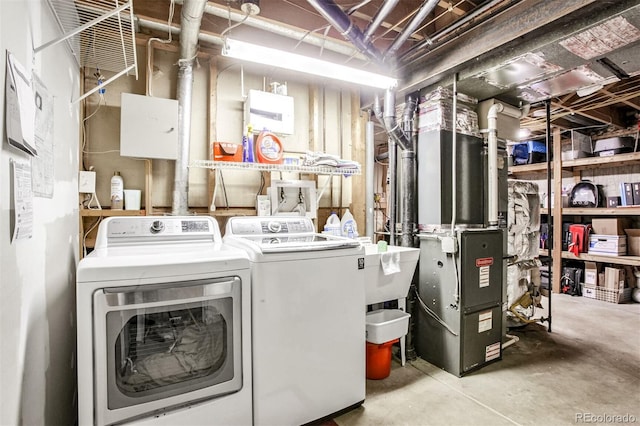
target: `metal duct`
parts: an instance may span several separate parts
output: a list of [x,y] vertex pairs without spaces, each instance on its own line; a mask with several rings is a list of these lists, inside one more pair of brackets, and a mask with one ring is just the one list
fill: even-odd
[[[165,32],[170,30],[173,35],[181,35],[181,29],[179,26],[175,25],[168,26],[166,22],[162,22],[158,21],[141,18],[136,18],[136,21],[139,26],[153,30]],[[198,40],[212,44],[223,46],[224,44],[223,39],[217,35],[213,35],[208,33],[200,32],[198,36]]]
[[[388,205],[389,215],[388,219],[389,223],[389,245],[395,245],[396,233],[396,186],[397,164],[397,148],[395,140],[389,136],[388,139],[388,185],[389,189],[388,200]],[[373,108],[376,117],[386,130],[386,128],[378,94],[376,94],[374,99]]]
[[383,116],[383,123],[388,134],[403,150],[411,149],[411,141],[407,137],[397,122],[395,114],[395,92],[388,88],[385,93]]
[[401,46],[411,35],[424,20],[429,13],[431,13],[439,2],[439,0],[425,0],[421,7],[410,22],[398,36],[385,53],[385,58],[393,57],[395,53]]
[[417,96],[408,95],[406,98],[403,119],[404,133],[409,143],[409,147],[402,152],[402,174],[403,178],[401,192],[401,216],[402,224],[400,245],[406,247],[415,247],[414,236],[417,220],[416,194],[417,170],[415,146],[414,117],[418,102]]
[[370,43],[366,41],[364,35],[357,26],[353,24],[349,16],[332,0],[307,0],[309,4],[317,10],[327,21],[356,47],[359,51],[377,62],[382,62],[382,54]]
[[376,14],[371,22],[366,29],[364,35],[364,41],[368,42],[374,33],[391,11],[397,4],[399,0],[386,0]]
[[451,25],[439,31],[430,37],[425,39],[413,46],[406,52],[401,55],[400,60],[403,63],[413,60],[415,56],[419,54],[422,55],[429,51],[430,46],[452,32],[471,21],[480,15],[503,2],[505,0],[492,0],[491,2],[484,4],[456,21]]
[[[275,21],[260,17],[251,16],[247,17],[245,14],[231,10],[226,7],[212,3],[207,3],[204,10],[208,14],[233,21],[237,22],[244,21],[243,25],[252,27],[285,37],[289,38],[351,57],[363,60],[367,58],[347,43],[340,42],[308,32],[307,30],[297,29],[291,26],[284,27],[282,24]],[[185,0],[176,0],[176,3],[183,4]]]
[[191,124],[191,112],[193,81],[193,64],[197,51],[198,36],[206,0],[186,0],[183,5],[181,16],[180,57],[177,84],[177,97],[179,109],[179,114],[178,118],[179,126],[178,155],[175,166],[175,170],[172,214],[177,215],[185,215],[188,211],[188,170]]

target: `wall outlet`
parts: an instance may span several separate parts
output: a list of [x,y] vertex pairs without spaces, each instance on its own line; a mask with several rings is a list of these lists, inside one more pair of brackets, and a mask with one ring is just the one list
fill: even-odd
[[78,191],[81,193],[95,193],[96,175],[96,171],[80,171],[78,181]]

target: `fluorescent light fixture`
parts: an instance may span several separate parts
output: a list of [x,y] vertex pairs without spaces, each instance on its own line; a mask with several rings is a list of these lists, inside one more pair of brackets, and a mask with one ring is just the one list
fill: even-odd
[[397,84],[397,80],[390,77],[313,58],[276,49],[266,47],[227,38],[222,52],[223,56],[244,60],[310,74],[383,89],[392,88]]

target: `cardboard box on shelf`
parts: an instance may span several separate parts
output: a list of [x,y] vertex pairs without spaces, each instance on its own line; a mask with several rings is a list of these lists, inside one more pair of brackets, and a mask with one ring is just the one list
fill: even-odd
[[628,255],[633,256],[640,256],[640,229],[624,229],[627,236]]
[[599,286],[605,287],[605,273],[604,271],[600,271],[599,273],[598,271],[598,282]]
[[601,254],[617,256],[622,256],[627,254],[627,237],[624,235],[610,235],[592,234],[589,238],[589,244],[588,253],[597,254]]
[[592,229],[594,234],[609,235],[625,235],[625,229],[629,228],[630,220],[631,219],[619,217],[617,218],[594,218],[592,221]]
[[614,268],[606,267],[605,270],[605,287],[609,289],[616,290],[625,288],[625,270],[623,269]]
[[[584,280],[585,287],[595,288],[598,284],[598,268],[596,262],[584,262],[585,267]],[[593,297],[595,299],[595,292]]]

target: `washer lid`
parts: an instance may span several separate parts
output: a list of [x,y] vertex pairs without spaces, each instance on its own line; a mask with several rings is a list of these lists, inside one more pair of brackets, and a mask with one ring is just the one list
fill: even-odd
[[219,243],[183,243],[179,244],[145,245],[105,248],[95,250],[79,262],[77,273],[77,282],[132,280],[152,278],[163,278],[202,274],[218,276],[227,272],[250,268],[248,256],[245,251]]
[[262,253],[275,253],[292,252],[311,251],[330,250],[350,248],[356,248],[360,246],[359,242],[351,239],[329,235],[319,234],[312,234],[267,235],[251,236],[243,236],[235,237],[244,239],[258,246]]

